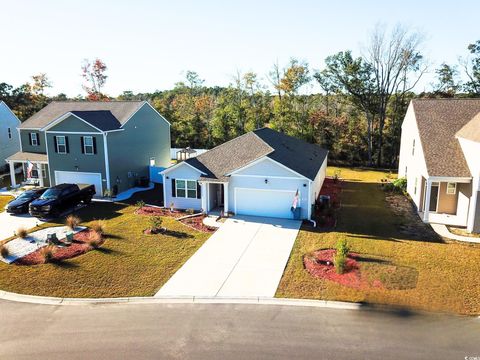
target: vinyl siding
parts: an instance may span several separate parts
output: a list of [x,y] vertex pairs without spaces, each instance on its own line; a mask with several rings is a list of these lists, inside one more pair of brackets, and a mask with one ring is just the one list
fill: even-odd
[[194,180],[197,181],[201,175],[199,172],[193,169],[189,165],[183,164],[165,174],[166,176],[164,187],[165,189],[165,206],[169,208],[172,202],[175,208],[182,209],[188,209],[201,210],[202,206],[201,203],[201,199],[183,198],[179,198],[172,195],[172,179]]
[[[156,167],[163,167],[167,168],[170,164],[170,126],[167,121],[149,106],[145,103],[124,126],[122,131],[110,132],[107,137],[110,169],[111,186],[117,184],[120,192],[134,186],[135,180],[143,176],[149,176],[149,168],[150,158],[155,158]],[[137,177],[128,177],[129,172],[137,174]]]
[[90,125],[72,115],[71,115],[59,123],[49,129],[48,128],[48,132],[56,131],[65,132],[85,132],[92,133],[90,132],[101,133]]
[[[20,122],[16,116],[12,113],[5,103],[0,101],[0,169],[7,165],[4,161],[5,159],[19,151],[20,151],[20,142],[17,130],[18,125],[19,126]],[[9,137],[8,129],[10,129],[11,137]]]
[[[45,133],[37,130],[28,130],[20,129],[19,128],[22,147],[22,151],[25,152],[39,153],[46,154]],[[34,146],[30,145],[29,136],[30,133],[36,133],[40,142],[40,146]]]

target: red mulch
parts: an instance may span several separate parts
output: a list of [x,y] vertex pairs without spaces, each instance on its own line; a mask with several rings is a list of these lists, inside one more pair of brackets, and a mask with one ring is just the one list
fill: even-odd
[[[333,281],[342,285],[358,289],[364,289],[372,286],[364,279],[362,279],[358,262],[356,260],[359,254],[353,253],[349,254],[346,261],[346,268],[344,274],[338,274],[335,269],[333,262],[336,250],[332,249],[316,250],[313,254],[314,259],[309,255],[304,256],[304,265],[306,269],[312,276],[323,279]],[[382,285],[379,281],[375,281],[372,285],[375,287],[382,287]]]
[[193,217],[180,220],[180,222],[181,222],[195,229],[203,232],[212,233],[216,231],[218,229],[207,226],[203,223],[203,219],[205,218],[204,214],[199,216]]
[[139,209],[137,209],[135,213],[139,215],[156,216],[167,216],[177,218],[181,217],[185,215],[185,213],[177,210],[174,210],[173,212],[168,209],[149,206],[144,206],[143,208]]
[[340,204],[340,197],[342,189],[342,182],[339,180],[335,181],[331,178],[325,178],[324,182],[323,184],[319,195],[329,195],[330,197],[330,201],[331,205],[335,208],[338,208]]
[[[89,239],[90,233],[94,231],[90,229],[86,229],[86,230],[79,232],[74,235],[74,242],[70,246],[62,247],[57,247],[52,259],[51,262],[56,262],[64,260],[73,258],[81,255],[93,249],[89,243]],[[22,258],[16,260],[14,263],[18,265],[33,265],[44,264],[44,259],[41,254],[41,249],[34,252],[29,254]]]

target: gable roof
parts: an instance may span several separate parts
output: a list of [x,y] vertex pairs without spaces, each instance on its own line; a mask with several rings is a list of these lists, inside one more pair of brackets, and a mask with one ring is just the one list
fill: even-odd
[[456,133],[456,136],[462,138],[476,142],[480,142],[480,113],[476,115],[465,125]]
[[112,101],[104,102],[82,101],[53,101],[21,124],[19,128],[34,129],[40,129],[46,126],[53,121],[65,114],[71,112],[82,112],[105,111],[109,111],[122,126],[145,102],[143,101]]
[[98,110],[94,111],[72,111],[71,113],[77,116],[85,121],[91,125],[103,131],[108,131],[118,129],[122,126],[121,125],[117,118],[110,111],[102,110]]
[[430,176],[447,177],[472,177],[456,135],[470,120],[480,112],[480,99],[417,99],[412,101],[412,104],[423,150],[428,173]]
[[242,135],[216,147],[196,157],[186,160],[186,162],[208,175],[200,178],[202,180],[216,180],[225,182],[229,179],[228,174],[253,162],[254,161],[266,156],[274,160],[296,172],[312,180],[314,180],[328,153],[329,152],[316,145],[310,144],[303,141],[268,128],[263,128]]

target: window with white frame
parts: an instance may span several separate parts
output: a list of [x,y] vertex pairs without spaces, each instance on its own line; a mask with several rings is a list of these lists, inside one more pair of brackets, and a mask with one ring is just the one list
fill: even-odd
[[8,134],[8,138],[11,139],[12,139],[12,133],[11,128],[8,128],[7,130]]
[[32,146],[38,146],[38,137],[37,133],[30,133],[31,143]]
[[176,197],[191,198],[197,198],[197,182],[194,180],[184,180],[176,179],[175,181],[176,193]]
[[93,155],[94,153],[94,148],[93,137],[91,136],[86,136],[83,138],[84,146],[84,153],[87,155]]
[[67,153],[66,140],[65,136],[58,136],[56,137],[57,153],[61,154],[65,154]]
[[447,191],[446,191],[448,195],[455,195],[456,193],[456,185],[458,184],[454,183],[449,183],[451,182],[447,183]]
[[151,157],[150,160],[150,166],[153,167],[154,167],[156,163],[156,159],[155,157]]

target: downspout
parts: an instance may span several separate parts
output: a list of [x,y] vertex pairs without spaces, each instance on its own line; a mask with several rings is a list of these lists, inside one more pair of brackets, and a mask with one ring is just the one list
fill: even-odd
[[108,191],[110,191],[111,187],[110,178],[109,157],[108,150],[107,138],[107,134],[109,133],[104,132],[103,134],[104,144],[105,165],[106,173],[106,186]]
[[311,222],[316,229],[317,224],[315,220],[312,219],[312,202],[311,189],[311,185],[312,181],[310,180],[309,179],[308,188],[308,204],[309,206],[307,212],[308,210],[308,218],[307,220]]

